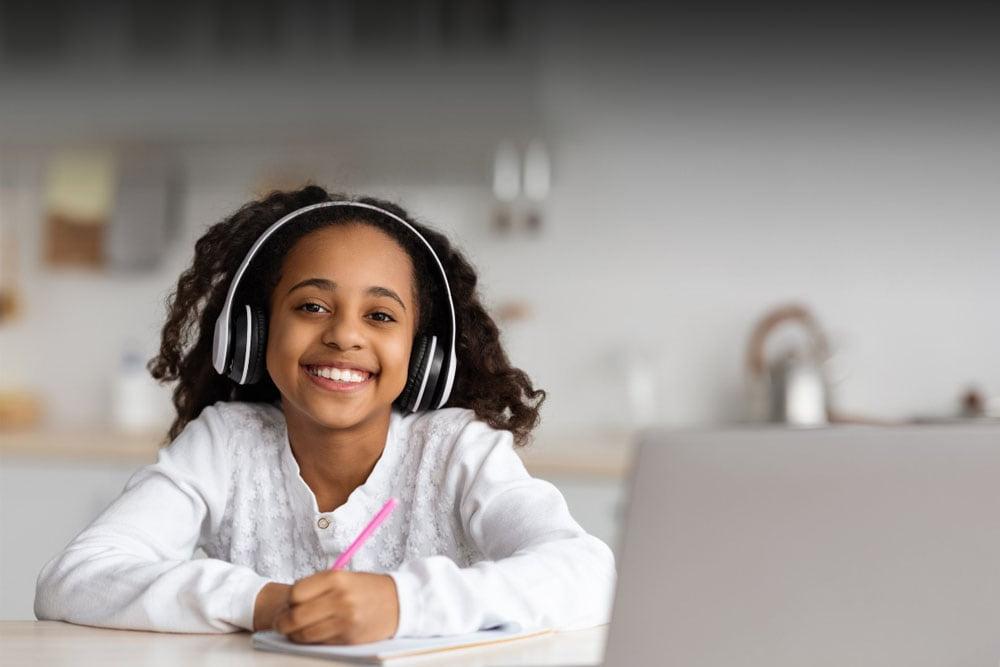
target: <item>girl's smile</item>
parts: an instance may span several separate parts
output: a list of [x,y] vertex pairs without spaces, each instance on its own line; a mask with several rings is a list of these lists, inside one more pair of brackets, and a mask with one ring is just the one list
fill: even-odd
[[366,371],[354,370],[342,370],[338,368],[329,366],[303,366],[304,371],[321,389],[337,392],[356,392],[368,387],[373,381],[375,375]]

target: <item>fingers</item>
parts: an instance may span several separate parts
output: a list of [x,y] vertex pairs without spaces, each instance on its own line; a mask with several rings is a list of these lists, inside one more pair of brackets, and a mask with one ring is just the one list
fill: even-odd
[[292,641],[310,643],[352,644],[383,639],[393,635],[398,624],[398,607],[395,583],[390,576],[380,574],[339,572],[320,572],[296,582],[289,590],[287,607],[274,616],[272,627]]
[[[300,643],[354,644],[364,640],[364,632],[359,632],[357,612],[353,610],[344,610],[337,607],[331,607],[327,606],[322,608],[329,615],[319,616],[316,621],[296,622],[294,610],[303,608],[299,606],[291,610],[281,618],[275,620],[274,629],[287,636],[290,640]],[[315,605],[316,599],[305,605]],[[325,596],[319,599],[325,601]],[[304,617],[300,612],[299,617]]]
[[311,599],[304,603],[291,605],[275,616],[273,624],[274,629],[283,634],[288,635],[304,628],[310,626],[334,616],[340,612],[342,605],[340,601],[341,595],[340,591],[327,591],[326,593]]
[[318,572],[299,580],[292,585],[289,595],[289,600],[292,605],[304,603],[324,593],[330,589],[336,587],[343,576],[343,572],[326,570]]
[[342,620],[335,618],[327,618],[318,622],[299,629],[287,635],[290,640],[297,643],[343,643],[344,624]]

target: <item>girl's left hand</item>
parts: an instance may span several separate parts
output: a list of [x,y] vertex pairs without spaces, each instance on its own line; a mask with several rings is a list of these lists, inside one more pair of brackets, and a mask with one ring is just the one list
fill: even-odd
[[272,629],[285,635],[292,641],[299,643],[353,644],[383,640],[394,635],[398,624],[399,607],[395,583],[390,576],[381,574],[327,570],[319,572],[294,582],[289,593],[287,606],[275,615]]

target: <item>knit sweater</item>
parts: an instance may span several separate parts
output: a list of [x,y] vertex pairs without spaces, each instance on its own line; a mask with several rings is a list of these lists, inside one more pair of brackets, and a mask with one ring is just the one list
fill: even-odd
[[[391,495],[399,501],[393,514],[354,556],[347,569],[388,574],[395,580],[399,605],[397,636],[427,636],[468,632],[508,622],[527,627],[580,628],[608,621],[615,580],[614,557],[606,544],[585,532],[570,514],[563,496],[551,483],[530,476],[514,451],[511,432],[492,428],[468,409],[450,408],[414,414],[392,413],[385,448],[366,481],[332,512],[320,512],[315,495],[303,479],[290,446],[284,414],[277,404],[220,401],[204,409],[171,443],[159,451],[157,461],[133,473],[120,496],[42,568],[36,581],[35,617],[97,626],[176,632],[228,632],[252,629],[256,596],[267,582],[289,583],[329,567]],[[199,546],[208,557],[193,558]]]

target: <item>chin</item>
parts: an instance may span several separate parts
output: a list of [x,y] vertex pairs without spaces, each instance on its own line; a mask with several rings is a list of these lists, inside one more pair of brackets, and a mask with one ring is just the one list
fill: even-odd
[[351,427],[361,422],[368,416],[369,412],[360,408],[360,406],[347,408],[343,406],[331,405],[322,405],[318,406],[312,405],[310,410],[312,418],[318,423],[330,429],[342,429]]
[[392,404],[384,406],[374,405],[367,402],[363,405],[359,404],[350,406],[331,404],[322,404],[310,403],[308,407],[311,418],[317,423],[330,430],[341,430],[351,428],[392,410]]

